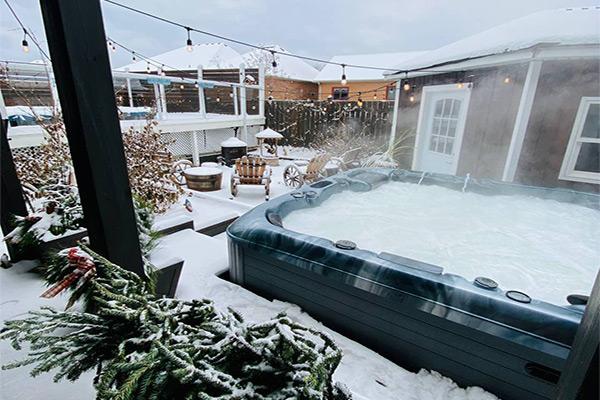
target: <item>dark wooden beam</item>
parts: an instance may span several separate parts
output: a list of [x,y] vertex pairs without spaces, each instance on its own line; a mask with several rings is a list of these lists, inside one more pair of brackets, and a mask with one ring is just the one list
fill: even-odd
[[600,336],[600,271],[597,276],[580,325],[577,331],[572,348],[558,383],[556,399],[560,400],[593,399],[599,399],[599,377],[598,360]]
[[0,166],[1,170],[0,179],[0,224],[2,231],[6,236],[14,227],[12,221],[15,215],[23,216],[27,215],[27,210],[21,185],[17,174],[7,136],[8,132],[8,121],[3,114],[0,124],[1,137],[0,140]]
[[89,236],[92,248],[115,263],[139,274],[143,274],[143,265],[126,166],[121,130],[119,123],[100,4],[98,0],[40,0],[45,29],[65,125]]

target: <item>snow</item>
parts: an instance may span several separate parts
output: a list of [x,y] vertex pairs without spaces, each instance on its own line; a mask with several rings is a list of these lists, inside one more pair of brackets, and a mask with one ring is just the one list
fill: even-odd
[[[191,70],[196,70],[199,65],[202,65],[204,69],[215,69],[238,68],[243,61],[239,53],[227,45],[222,43],[201,43],[193,46],[193,51],[189,52],[185,46],[151,57],[155,63],[164,64],[164,70],[168,71],[172,69]],[[146,72],[148,65],[147,61],[142,60],[121,67],[116,69],[117,71]],[[156,72],[158,68],[154,65],[150,65],[150,72]]]
[[[342,349],[344,356],[333,378],[346,384],[356,399],[387,400],[409,399],[414,400],[448,399],[461,400],[493,400],[497,398],[479,388],[460,389],[450,380],[434,372],[421,371],[417,374],[405,370],[370,350],[325,327],[294,305],[278,301],[269,301],[241,287],[215,276],[228,269],[226,241],[199,234],[188,229],[161,239],[151,257],[154,261],[177,257],[185,260],[176,295],[180,299],[206,298],[214,300],[216,306],[223,311],[229,306],[242,314],[248,322],[266,321],[284,310],[293,320],[328,333]],[[66,294],[50,299],[43,299],[38,296],[46,289],[38,275],[29,271],[35,264],[28,262],[21,262],[6,270],[0,270],[0,317],[4,320],[21,317],[28,311],[47,304],[62,310],[66,301]],[[22,400],[38,399],[41,392],[45,397],[78,400],[93,399],[92,372],[85,374],[79,381],[72,383],[64,381],[53,383],[51,374],[44,374],[32,379],[28,374],[32,367],[0,371],[1,392],[8,398],[18,398]],[[19,359],[26,352],[13,350],[5,340],[0,345],[0,357],[3,361]]]
[[508,22],[433,50],[411,59],[397,60],[394,65],[393,71],[409,70],[434,66],[444,63],[460,61],[473,58],[516,51],[529,48],[536,45],[567,45],[600,44],[600,6],[580,8],[568,8],[540,11]]
[[354,241],[361,248],[377,252],[384,251],[443,267],[445,272],[460,275],[469,280],[482,276],[494,279],[502,289],[523,291],[533,298],[564,306],[569,294],[589,294],[597,272],[600,255],[600,211],[576,205],[526,196],[488,196],[451,190],[441,187],[397,182],[387,184],[371,191],[362,193],[347,191],[334,195],[318,207],[294,211],[284,218],[284,226],[288,229],[333,240],[346,239]]
[[[260,65],[264,65],[266,75],[298,80],[309,81],[313,81],[319,72],[314,66],[301,59],[278,54],[274,55],[278,66],[274,68],[272,66],[273,57],[269,51],[255,49],[245,53],[241,56],[246,66],[254,69]],[[264,47],[281,53],[290,53],[278,45],[264,46]]]
[[194,167],[186,169],[185,172],[186,175],[197,176],[209,176],[218,175],[222,174],[222,170],[220,168],[214,167],[204,167],[200,166],[202,167]]
[[263,130],[257,133],[256,133],[255,137],[258,139],[282,139],[284,136],[278,132],[277,132],[270,128],[267,128]]
[[247,147],[247,143],[235,137],[231,137],[220,143],[221,147],[229,148],[236,147]]
[[[374,66],[391,69],[400,62],[417,57],[425,53],[421,51],[412,51],[410,52],[399,52],[349,55],[339,55],[332,58],[329,62],[359,65]],[[383,74],[384,71],[380,70],[345,67],[348,82],[357,81],[373,81],[386,79]],[[324,68],[320,71],[314,80],[317,82],[341,81],[342,69],[339,65],[326,64]]]

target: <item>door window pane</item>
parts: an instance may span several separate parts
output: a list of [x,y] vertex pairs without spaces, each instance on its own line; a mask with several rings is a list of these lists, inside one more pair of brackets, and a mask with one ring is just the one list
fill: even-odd
[[431,124],[429,150],[443,154],[453,154],[454,139],[456,135],[458,120],[458,116],[461,104],[461,100],[447,98],[436,101],[435,106],[434,115]]

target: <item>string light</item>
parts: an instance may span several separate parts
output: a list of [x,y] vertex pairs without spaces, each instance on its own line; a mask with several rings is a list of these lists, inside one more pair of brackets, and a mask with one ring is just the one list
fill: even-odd
[[135,62],[137,60],[135,54],[135,52],[132,52],[132,60]]
[[195,82],[194,86],[196,87],[194,88],[199,88],[199,86],[198,82]]
[[220,97],[217,97],[216,100],[216,102],[220,102],[221,101]]
[[377,96],[377,92],[375,92],[373,96],[373,100],[377,100],[378,99]]
[[416,85],[412,85],[411,90],[410,97],[409,95],[409,100],[410,102],[414,102],[415,100],[414,90],[416,89]]
[[148,73],[149,73],[151,69],[150,64],[151,63],[147,62],[147,66],[146,69]]
[[193,45],[190,34],[191,28],[187,27],[186,26],[187,34],[187,39],[186,44],[188,53],[193,51]]
[[164,71],[164,64],[161,64],[160,73],[161,76],[165,76],[167,74]]
[[182,84],[181,83],[179,87],[181,88],[179,89],[184,89],[184,85]]
[[27,40],[26,41],[27,31],[24,29],[23,28],[24,34],[22,42],[22,48],[25,53],[28,53],[29,51],[29,46]]
[[275,68],[277,67],[277,64],[275,56],[275,52],[271,50],[272,57],[273,59],[272,63],[272,67]]
[[511,78],[507,76],[507,77],[504,78],[503,81],[506,85],[507,84],[511,82]]
[[407,81],[409,80],[405,80],[405,81],[403,85],[403,90],[405,91],[409,91],[411,88],[411,86],[409,82]]
[[345,64],[341,64],[342,68],[342,72],[341,83],[342,85],[346,85],[347,84],[347,80],[345,72]]

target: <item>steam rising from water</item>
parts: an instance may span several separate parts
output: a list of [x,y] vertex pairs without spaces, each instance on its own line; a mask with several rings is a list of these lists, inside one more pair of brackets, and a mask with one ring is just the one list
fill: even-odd
[[470,193],[463,193],[440,187],[395,182],[387,184],[369,192],[344,192],[334,195],[318,207],[294,211],[283,220],[287,229],[333,240],[348,239],[356,242],[360,248],[377,252],[385,251],[444,267],[444,273],[455,273],[471,281],[479,275],[495,279],[503,290],[521,290],[535,299],[566,305],[566,296],[574,293],[589,294],[600,263],[600,212],[587,208],[554,201],[522,196],[486,196]]

